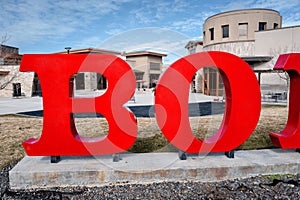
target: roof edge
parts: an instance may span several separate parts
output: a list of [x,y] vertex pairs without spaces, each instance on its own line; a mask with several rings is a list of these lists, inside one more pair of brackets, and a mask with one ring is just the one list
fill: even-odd
[[219,15],[225,14],[228,13],[232,13],[242,11],[261,10],[270,11],[275,12],[280,15],[280,12],[273,9],[263,8],[252,8],[248,9],[240,9],[228,11],[218,13],[209,17],[205,20],[205,22],[210,19]]

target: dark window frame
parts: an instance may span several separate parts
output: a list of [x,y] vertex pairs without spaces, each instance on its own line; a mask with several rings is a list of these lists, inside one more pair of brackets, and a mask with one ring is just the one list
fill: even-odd
[[229,24],[225,25],[222,25],[222,38],[229,38]]
[[150,70],[161,70],[161,64],[156,62],[150,62]]
[[263,31],[267,29],[267,22],[259,22],[259,26],[258,29],[259,31]]
[[210,40],[214,40],[214,28],[210,28],[209,30],[210,34]]

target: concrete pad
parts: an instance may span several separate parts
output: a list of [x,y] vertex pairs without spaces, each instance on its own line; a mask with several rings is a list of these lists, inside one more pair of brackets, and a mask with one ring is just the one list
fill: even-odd
[[50,163],[50,157],[31,157],[27,156],[16,165],[9,173],[10,185],[11,189],[17,189],[44,188],[85,185],[86,186],[99,186],[107,184],[128,183],[143,183],[167,181],[199,180],[202,181],[212,181],[245,177],[267,174],[295,174],[300,173],[300,154],[291,150],[286,150],[274,149],[271,150],[235,151],[235,159],[230,159],[220,153],[206,155],[188,156],[187,160],[178,160],[178,153],[158,153],[136,154],[121,154],[122,161],[117,162],[113,162],[112,156],[86,157],[63,157],[59,163]]

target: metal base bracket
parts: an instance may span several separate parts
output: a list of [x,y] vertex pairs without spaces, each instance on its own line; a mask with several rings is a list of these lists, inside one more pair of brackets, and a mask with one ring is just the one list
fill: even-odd
[[178,152],[179,159],[182,160],[187,160],[187,153],[180,150]]
[[234,150],[226,152],[225,153],[225,154],[228,158],[233,159],[234,157]]
[[61,157],[59,156],[52,156],[50,157],[51,163],[57,163],[61,161]]
[[112,155],[113,157],[113,162],[118,162],[123,159],[121,158],[120,154],[114,154]]

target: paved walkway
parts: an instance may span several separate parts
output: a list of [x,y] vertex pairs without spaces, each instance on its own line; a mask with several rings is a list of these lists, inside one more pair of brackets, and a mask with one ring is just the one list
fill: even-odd
[[42,98],[40,97],[36,97],[28,98],[22,97],[24,98],[0,98],[0,115],[11,114],[17,114],[15,113],[30,111],[41,110],[43,109],[42,102]]
[[[30,98],[26,97],[22,97],[20,98],[0,98],[0,115],[10,114],[14,114],[22,112],[34,111],[41,110],[43,109],[42,102],[42,98],[40,97],[32,97]],[[149,91],[137,91],[135,94],[135,102],[131,101],[130,101],[125,105],[129,106],[152,105],[154,104],[154,96],[153,92]],[[207,96],[202,94],[196,93],[191,93],[189,97],[189,102],[193,103],[198,102],[209,102],[213,101],[215,97]],[[100,95],[105,91],[100,91],[98,92],[93,92],[77,93],[76,96],[79,97],[87,97],[87,96],[91,97],[99,95]]]

